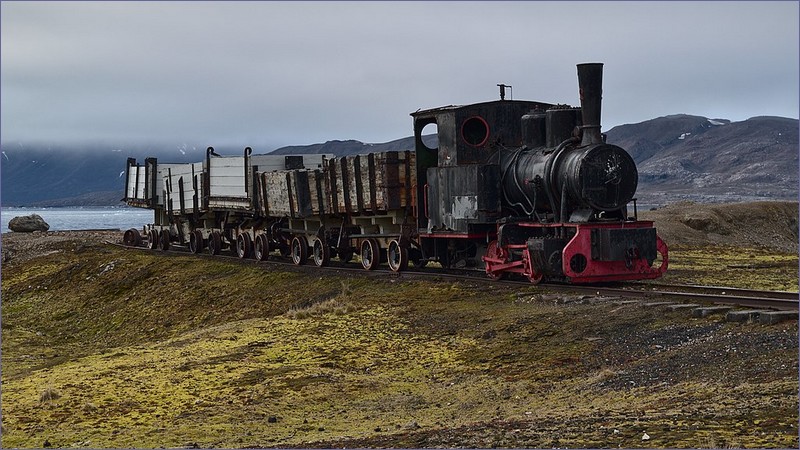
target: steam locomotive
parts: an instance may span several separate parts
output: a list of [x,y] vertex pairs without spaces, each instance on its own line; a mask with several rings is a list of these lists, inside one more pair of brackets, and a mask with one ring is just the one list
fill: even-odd
[[[638,221],[635,196],[639,176],[633,159],[620,147],[606,143],[601,128],[602,63],[577,65],[581,107],[505,99],[503,84],[500,100],[461,106],[449,106],[413,112],[415,149],[336,157],[332,155],[254,155],[248,146],[242,156],[220,156],[209,146],[205,161],[191,164],[164,164],[150,157],[142,165],[128,158],[125,203],[154,210],[154,223],[124,232],[124,243],[166,249],[171,245],[184,245],[197,254],[205,249],[215,255],[228,248],[240,257],[265,260],[277,252],[299,266],[310,261],[324,267],[334,258],[346,263],[357,257],[363,269],[372,270],[385,262],[393,272],[434,262],[444,267],[467,267],[485,271],[491,279],[520,275],[537,284],[543,280],[586,283],[659,278],[668,268],[668,250],[650,221]],[[436,128],[436,145],[422,133],[432,125]]]

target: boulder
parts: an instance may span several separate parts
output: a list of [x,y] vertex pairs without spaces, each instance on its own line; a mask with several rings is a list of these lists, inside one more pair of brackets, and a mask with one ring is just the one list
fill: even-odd
[[46,223],[42,217],[36,214],[32,214],[27,216],[19,216],[10,220],[8,227],[11,231],[18,232],[23,232],[46,231],[51,227]]

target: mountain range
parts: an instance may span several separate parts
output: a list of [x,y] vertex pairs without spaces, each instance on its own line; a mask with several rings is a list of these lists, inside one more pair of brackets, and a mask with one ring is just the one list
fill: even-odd
[[[606,131],[607,142],[625,148],[636,161],[639,172],[638,201],[643,204],[658,205],[684,200],[707,202],[743,201],[769,199],[796,200],[798,195],[798,120],[779,117],[755,117],[739,122],[681,114],[662,117],[639,123],[618,126]],[[197,162],[205,157],[205,147],[144,145],[119,148],[100,146],[85,148],[25,145],[15,143],[2,145],[0,160],[0,192],[3,206],[102,206],[118,204],[123,195],[126,159],[131,156],[141,161],[148,156],[155,156],[164,162]],[[340,156],[351,154],[413,149],[413,136],[384,143],[364,143],[354,140],[332,141],[310,145],[282,147],[270,153],[277,154],[330,153]],[[219,154],[241,154],[241,149],[218,149]],[[424,136],[428,146],[435,146],[436,135]]]

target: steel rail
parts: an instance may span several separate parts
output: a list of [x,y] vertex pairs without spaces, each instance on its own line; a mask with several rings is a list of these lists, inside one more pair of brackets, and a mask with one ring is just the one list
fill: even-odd
[[[781,310],[798,310],[798,293],[782,291],[768,291],[723,287],[654,283],[633,283],[624,287],[615,287],[592,285],[574,285],[551,283],[543,283],[538,286],[552,291],[593,295],[614,296],[626,298],[659,298],[665,301],[692,301],[755,308],[761,308]],[[172,246],[167,252],[152,250],[147,247],[130,247],[123,244],[106,241],[106,243],[128,249],[146,250],[152,253],[181,254],[217,259],[252,265],[278,265],[306,271],[307,268],[329,272],[344,272],[370,276],[387,276],[397,278],[411,278],[415,277],[460,280],[534,288],[530,282],[513,280],[490,280],[482,271],[431,269],[420,269],[412,268],[398,273],[384,267],[369,271],[339,261],[330,261],[328,266],[318,267],[311,263],[301,266],[294,265],[288,257],[279,259],[272,256],[266,261],[260,261],[250,258],[240,258],[234,255],[211,255],[205,252],[198,254],[191,254],[186,247]]]

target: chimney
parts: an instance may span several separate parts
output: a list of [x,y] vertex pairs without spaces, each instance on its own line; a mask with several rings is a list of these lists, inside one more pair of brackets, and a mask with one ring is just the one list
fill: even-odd
[[602,92],[602,63],[588,63],[577,65],[580,98],[582,117],[582,139],[581,146],[603,143],[600,131],[601,126],[600,122],[601,114]]

